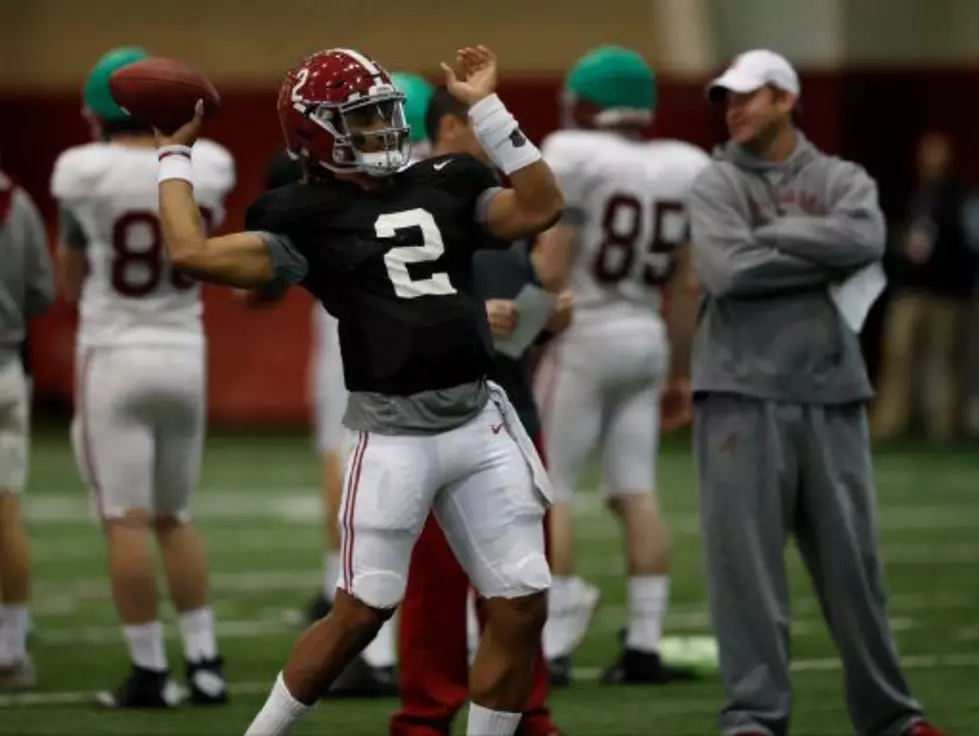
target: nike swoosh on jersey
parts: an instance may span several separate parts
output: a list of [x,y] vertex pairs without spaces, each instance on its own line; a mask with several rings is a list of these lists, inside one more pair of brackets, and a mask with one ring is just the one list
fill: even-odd
[[446,166],[452,162],[452,160],[448,160],[442,162],[434,163],[432,168],[436,171],[440,171]]

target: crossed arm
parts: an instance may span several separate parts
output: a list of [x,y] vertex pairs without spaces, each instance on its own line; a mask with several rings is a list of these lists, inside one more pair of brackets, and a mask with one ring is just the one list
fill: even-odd
[[876,188],[866,174],[855,176],[840,187],[827,217],[799,216],[784,217],[754,230],[750,229],[747,204],[715,164],[704,172],[692,191],[690,209],[694,264],[700,282],[712,296],[755,296],[823,285],[839,280],[854,270],[879,259],[883,253],[884,241],[883,218],[876,204]]
[[792,255],[841,271],[852,271],[878,260],[883,256],[886,234],[884,218],[878,204],[877,186],[864,170],[852,164],[845,164],[847,168],[839,172],[830,210],[826,216],[795,215],[782,217],[755,230],[754,235],[760,242]]

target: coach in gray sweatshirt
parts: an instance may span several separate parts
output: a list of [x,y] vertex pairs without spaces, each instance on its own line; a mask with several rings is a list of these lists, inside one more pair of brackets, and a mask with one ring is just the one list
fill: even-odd
[[709,88],[710,99],[725,104],[729,140],[695,184],[690,203],[694,265],[702,291],[694,349],[695,440],[710,609],[718,642],[727,700],[720,717],[723,734],[783,736],[790,726],[789,611],[784,552],[789,535],[795,537],[842,658],[852,724],[860,736],[937,736],[908,691],[886,616],[883,577],[876,547],[875,503],[865,406],[872,393],[856,335],[831,297],[830,287],[882,258],[886,231],[874,182],[859,165],[820,153],[793,125],[800,89],[797,73],[782,56],[762,50],[743,53]]
[[14,186],[4,174],[0,173],[0,369],[10,361],[20,360],[20,348],[25,336],[25,318],[45,311],[54,301],[54,279],[43,222],[34,204],[26,192]]
[[28,445],[29,392],[21,359],[21,349],[25,336],[25,319],[46,309],[54,300],[54,282],[44,227],[36,208],[26,193],[0,172],[0,537],[5,539],[0,577],[0,613],[5,631],[0,652],[0,689],[27,687],[35,685],[34,668],[26,649],[28,619],[27,606],[30,570],[28,543],[21,512],[20,494],[26,482]]

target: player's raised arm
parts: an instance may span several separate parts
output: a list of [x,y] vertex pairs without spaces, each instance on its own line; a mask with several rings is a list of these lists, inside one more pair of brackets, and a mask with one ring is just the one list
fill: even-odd
[[207,236],[205,225],[193,193],[191,158],[191,147],[199,134],[203,117],[203,104],[199,102],[194,118],[171,135],[156,131],[160,163],[159,176],[159,214],[164,241],[172,264],[203,281],[242,287],[262,286],[276,279],[277,271],[267,236],[260,233],[246,232],[211,238]]
[[497,78],[497,64],[495,55],[483,45],[458,50],[457,63],[462,73],[461,79],[452,68],[443,63],[448,90],[456,97],[470,106],[469,114],[475,133],[494,164],[510,178],[511,187],[498,192],[486,205],[485,219],[488,229],[495,237],[509,241],[534,235],[546,229],[560,218],[562,198],[552,173],[536,146],[525,137],[516,121],[495,93]]

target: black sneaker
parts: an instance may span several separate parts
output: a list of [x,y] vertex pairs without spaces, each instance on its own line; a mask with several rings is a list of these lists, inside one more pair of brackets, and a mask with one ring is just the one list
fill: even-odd
[[572,665],[570,656],[562,656],[547,660],[547,665],[549,676],[549,680],[552,687],[559,688],[566,688],[570,686],[572,679]]
[[187,682],[190,690],[190,699],[193,704],[206,706],[215,705],[222,705],[228,702],[229,695],[227,683],[223,668],[223,661],[219,656],[212,659],[186,663]]
[[306,616],[307,623],[313,623],[327,616],[332,609],[332,603],[320,592],[311,601],[308,605]]
[[399,693],[397,676],[395,667],[371,667],[361,656],[357,656],[347,667],[334,682],[328,692],[327,697],[334,698],[374,698],[397,697]]
[[166,709],[178,707],[185,695],[180,688],[171,678],[168,670],[156,671],[133,665],[129,677],[114,691],[103,691],[96,694],[96,701],[106,708],[121,709]]
[[606,684],[663,684],[679,681],[690,681],[700,679],[695,669],[669,665],[663,662],[658,652],[648,653],[624,647],[617,662],[603,673],[601,681]]

